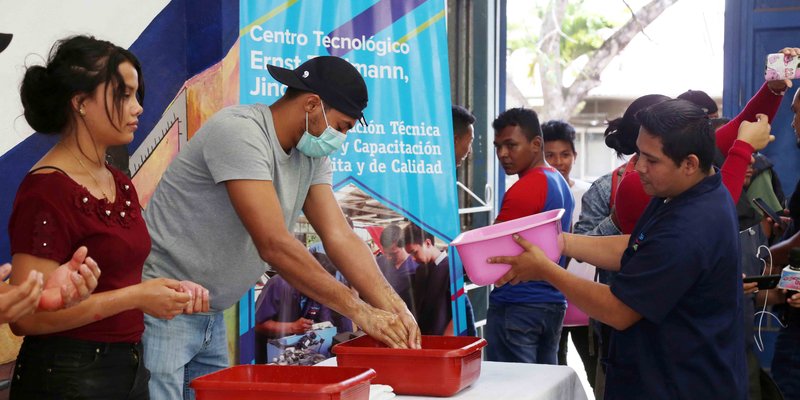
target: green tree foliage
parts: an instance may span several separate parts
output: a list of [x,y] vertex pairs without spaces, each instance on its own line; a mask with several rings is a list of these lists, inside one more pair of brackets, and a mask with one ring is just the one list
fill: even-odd
[[[540,80],[544,105],[543,114],[549,118],[569,120],[579,110],[588,92],[600,84],[600,74],[627,45],[665,10],[679,0],[650,0],[634,11],[629,4],[630,0],[592,2],[593,8],[586,6],[592,1],[578,0],[536,0],[522,4],[529,7],[525,15],[509,15],[508,46],[509,52],[525,49],[530,57],[528,75],[535,81]],[[564,73],[569,70],[570,78],[575,78],[569,86],[563,86]]]

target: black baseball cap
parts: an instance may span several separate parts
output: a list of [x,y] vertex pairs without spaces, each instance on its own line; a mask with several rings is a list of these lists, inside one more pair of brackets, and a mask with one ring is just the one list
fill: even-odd
[[706,114],[713,114],[718,112],[718,107],[716,103],[706,92],[699,90],[689,90],[676,97],[680,99],[686,100],[691,102],[704,110]]
[[268,70],[271,76],[280,83],[292,88],[316,94],[329,105],[339,111],[366,124],[363,114],[368,102],[368,94],[366,85],[363,78],[356,68],[347,61],[341,58],[333,56],[320,56],[311,59],[300,65],[294,70],[268,65]]

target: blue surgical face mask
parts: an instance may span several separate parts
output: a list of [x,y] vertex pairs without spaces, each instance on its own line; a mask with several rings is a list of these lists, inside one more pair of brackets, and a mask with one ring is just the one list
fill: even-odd
[[340,149],[347,136],[331,127],[328,123],[323,105],[322,110],[326,125],[326,129],[318,136],[312,135],[308,130],[308,114],[306,111],[306,129],[300,140],[296,146],[297,150],[306,155],[313,158],[318,158],[327,156]]

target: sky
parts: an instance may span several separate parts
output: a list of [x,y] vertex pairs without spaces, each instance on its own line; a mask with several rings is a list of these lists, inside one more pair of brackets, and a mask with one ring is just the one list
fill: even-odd
[[[601,74],[602,84],[591,91],[589,95],[609,97],[629,97],[634,98],[647,93],[659,93],[671,96],[676,96],[688,89],[697,89],[705,91],[714,97],[722,97],[723,69],[724,0],[679,0],[667,9],[644,30],[646,36],[640,33]],[[524,94],[531,96],[536,94],[536,89],[526,76],[528,55],[520,51],[508,57],[508,73]],[[624,21],[629,18],[630,13],[622,0],[585,0],[583,5],[615,21]],[[508,0],[508,11],[509,27],[515,22],[522,24],[527,23],[530,29],[538,29],[538,24],[530,24],[532,9],[539,0]],[[648,2],[640,0],[627,0],[631,7],[637,9]],[[570,77],[565,72],[565,83],[569,84]],[[509,37],[522,33],[508,32]]]

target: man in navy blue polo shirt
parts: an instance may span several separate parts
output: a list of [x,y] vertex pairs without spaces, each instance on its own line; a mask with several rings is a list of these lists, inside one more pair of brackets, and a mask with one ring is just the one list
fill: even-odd
[[[631,235],[601,237],[564,234],[564,254],[608,270],[619,271],[616,280],[609,286],[576,278],[548,259],[541,250],[520,238],[518,242],[526,251],[517,257],[491,257],[490,262],[512,264],[512,270],[498,281],[498,285],[541,279],[550,282],[574,304],[595,318],[613,327],[608,359],[605,399],[746,399],[747,379],[743,343],[741,273],[737,235],[737,217],[732,199],[721,182],[721,175],[711,168],[714,144],[709,121],[703,110],[684,100],[669,100],[640,111],[637,117],[642,127],[636,143],[641,153],[636,168],[646,193],[653,197]],[[758,129],[769,129],[765,116],[759,116]]]

